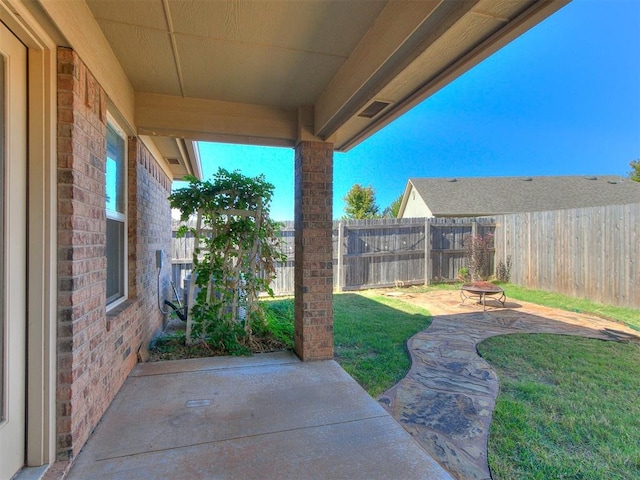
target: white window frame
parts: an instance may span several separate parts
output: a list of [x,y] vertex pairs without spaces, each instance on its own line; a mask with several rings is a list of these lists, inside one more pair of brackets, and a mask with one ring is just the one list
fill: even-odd
[[[107,303],[106,310],[108,311],[116,307],[128,299],[128,178],[127,174],[128,158],[128,138],[125,132],[118,124],[111,114],[107,113],[107,129],[111,128],[124,141],[123,156],[123,177],[122,186],[123,190],[122,194],[124,206],[124,213],[111,210],[106,208],[106,197],[107,187],[106,168],[107,156],[109,150],[107,145],[105,160],[105,207],[106,221],[114,220],[122,223],[123,232],[122,245],[122,257],[120,260],[120,267],[122,270],[122,285],[117,297],[106,298]],[[105,254],[108,263],[108,248],[105,248]],[[108,134],[104,142],[108,143]]]

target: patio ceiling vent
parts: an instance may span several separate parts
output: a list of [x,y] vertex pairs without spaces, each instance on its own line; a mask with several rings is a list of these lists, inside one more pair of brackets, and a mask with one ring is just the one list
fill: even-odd
[[369,118],[373,118],[389,105],[391,104],[391,102],[375,100],[369,104],[365,109],[360,112],[359,117]]
[[179,159],[175,158],[166,158],[167,162],[172,165],[178,165],[180,164]]

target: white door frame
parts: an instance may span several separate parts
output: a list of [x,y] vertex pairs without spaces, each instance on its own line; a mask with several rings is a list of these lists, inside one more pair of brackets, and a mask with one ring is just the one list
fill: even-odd
[[27,239],[27,49],[4,24],[0,24],[0,53],[3,65],[2,74],[3,143],[2,162],[2,199],[0,206],[2,213],[2,226],[0,230],[3,244],[0,261],[2,265],[1,314],[2,328],[2,395],[0,399],[0,478],[10,478],[25,465],[26,415],[26,385],[27,371],[26,367],[27,297],[27,256],[25,250]]
[[56,459],[56,406],[55,402],[56,386],[57,282],[56,230],[57,226],[56,177],[56,69],[57,43],[62,41],[60,35],[49,25],[40,21],[44,17],[28,8],[38,9],[36,1],[28,7],[20,0],[0,0],[0,20],[28,47],[28,186],[28,234],[29,242],[27,247],[28,269],[28,306],[27,369],[28,375],[27,394],[27,407],[28,411],[26,457],[26,466],[38,466],[55,463]]

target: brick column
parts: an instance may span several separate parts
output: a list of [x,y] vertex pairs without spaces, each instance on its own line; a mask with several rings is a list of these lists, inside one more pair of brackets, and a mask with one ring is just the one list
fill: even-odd
[[332,300],[333,284],[332,219],[333,185],[333,144],[320,142],[302,141],[295,148],[295,349],[298,356],[304,361],[329,359],[333,358],[333,305]]

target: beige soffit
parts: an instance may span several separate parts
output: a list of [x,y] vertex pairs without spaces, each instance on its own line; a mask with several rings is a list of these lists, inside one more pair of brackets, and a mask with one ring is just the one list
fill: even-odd
[[348,150],[565,5],[569,0],[538,1],[528,0],[313,1],[266,0],[257,2],[241,0],[215,1],[185,0],[86,0],[92,21],[82,22],[77,13],[64,15],[62,9],[84,11],[83,0],[71,3],[48,0],[39,0],[55,13],[55,23],[68,29],[71,20],[79,23],[73,27],[80,30],[71,45],[90,37],[84,30],[98,27],[133,90],[135,125],[139,133],[156,136],[264,145],[293,146],[302,138],[333,142],[338,151]]
[[[135,93],[128,77],[128,73],[123,70],[110,45],[85,2],[81,1],[71,3],[54,0],[39,0],[39,3],[28,2],[24,5],[39,21],[56,40],[58,45],[71,47],[76,51],[107,93],[109,111],[130,136],[142,133],[137,127],[135,119]],[[165,173],[173,180],[180,179],[186,174],[202,176],[197,146],[194,142],[174,137],[146,136],[142,135],[141,139],[158,162]],[[126,2],[117,2],[121,8]]]

